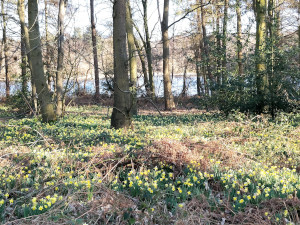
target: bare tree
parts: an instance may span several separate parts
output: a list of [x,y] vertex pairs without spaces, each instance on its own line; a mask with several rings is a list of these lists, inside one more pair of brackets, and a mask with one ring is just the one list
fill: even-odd
[[169,63],[170,59],[169,40],[168,32],[169,24],[168,26],[169,8],[169,0],[164,0],[163,16],[163,20],[161,22],[162,37],[163,47],[163,72],[164,88],[165,108],[167,110],[171,110],[175,108],[174,98],[172,93],[171,86],[170,72]]
[[54,106],[51,101],[51,97],[48,89],[46,79],[44,73],[43,62],[42,58],[41,43],[39,27],[38,14],[38,0],[28,0],[28,21],[30,29],[29,35],[30,45],[30,56],[32,71],[32,75],[35,86],[36,84],[38,98],[41,108],[42,118],[43,122],[56,121],[56,115],[54,111]]
[[95,82],[95,97],[97,100],[100,96],[100,89],[99,74],[98,61],[97,44],[97,40],[96,36],[97,36],[96,30],[96,26],[94,17],[94,0],[90,0],[91,21],[91,28],[92,40],[93,52],[94,64]]
[[131,1],[127,0],[126,7],[126,29],[127,33],[128,51],[129,58],[130,76],[130,90],[132,93],[132,103],[131,112],[133,115],[137,115],[137,68],[136,53],[136,49],[134,40],[133,25],[131,11],[130,2]]
[[241,0],[236,0],[236,5],[237,23],[237,56],[238,68],[238,72],[240,83],[239,85],[241,86],[243,71],[243,62],[242,43],[242,32],[241,15]]
[[2,43],[4,47],[4,55],[5,71],[5,75],[6,93],[6,98],[8,98],[10,94],[10,80],[9,73],[8,68],[9,70],[8,63],[8,51],[7,34],[7,16],[4,9],[4,0],[1,0],[2,16],[2,22],[3,26],[2,31],[3,36]]
[[146,39],[145,42],[145,48],[148,65],[149,83],[151,95],[152,99],[154,99],[155,95],[154,73],[152,63],[152,50],[150,36],[148,25],[148,0],[142,0],[143,10],[143,20],[145,32]]
[[64,63],[64,29],[64,20],[67,2],[67,0],[60,0],[59,3],[58,25],[58,56],[57,63],[56,84],[56,95],[57,101],[56,110],[56,114],[59,118],[62,114],[64,109],[63,110],[64,100],[63,85],[63,81],[64,75],[63,77]]
[[227,45],[227,32],[228,14],[229,0],[224,0],[224,10],[223,27],[222,44],[222,55],[223,53],[222,60],[222,84],[225,85],[226,85],[227,81]]
[[266,27],[266,18],[267,4],[266,0],[255,0],[254,3],[254,7],[256,19],[256,47],[255,51],[256,57],[256,83],[258,100],[257,105],[257,112],[262,113],[266,104],[266,102],[267,82],[268,82],[266,74],[266,34],[267,36]]
[[113,38],[114,60],[114,101],[113,110],[111,118],[111,126],[117,129],[124,127],[128,127],[131,123],[130,113],[131,109],[130,103],[131,93],[129,90],[128,69],[128,60],[126,48],[126,0],[114,0],[113,5]]
[[36,87],[34,81],[32,73],[32,66],[30,54],[30,45],[28,27],[26,26],[25,19],[25,7],[24,0],[18,0],[18,11],[21,27],[21,33],[22,35],[21,40],[25,45],[25,49],[28,63],[31,74],[31,83],[32,93],[31,91],[32,97],[32,103],[33,111],[37,111],[38,105],[36,95],[37,95],[36,91]]

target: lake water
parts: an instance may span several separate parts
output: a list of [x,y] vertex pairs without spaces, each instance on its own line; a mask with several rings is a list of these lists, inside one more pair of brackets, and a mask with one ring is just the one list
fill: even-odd
[[[196,76],[188,76],[186,79],[187,92],[186,92],[188,96],[192,96],[197,94],[197,87]],[[183,85],[183,77],[181,76],[174,76],[172,82],[172,91],[174,95],[174,96],[178,96],[182,93]],[[154,76],[154,80],[156,92],[156,96],[161,97],[163,97],[163,77],[161,76]],[[94,80],[88,80],[86,83],[86,92],[91,94],[95,92],[95,85]],[[21,90],[21,84],[17,82],[11,82],[10,90],[12,95],[16,93],[19,90]],[[139,97],[145,93],[145,89],[143,85],[143,79],[141,78],[142,79],[138,79],[138,87],[139,85],[138,93]],[[103,94],[112,94],[106,90],[105,87],[106,82],[103,78],[103,80],[100,80],[100,93]],[[0,97],[4,97],[5,95],[5,83],[4,81],[0,81]],[[75,88],[71,88],[67,95],[70,96],[74,95],[77,88],[75,84]],[[82,90],[84,86],[84,82],[83,81],[79,82],[79,83],[81,90]],[[70,87],[74,87],[74,83],[72,81],[69,86]],[[29,83],[29,87],[30,89],[30,85]]]

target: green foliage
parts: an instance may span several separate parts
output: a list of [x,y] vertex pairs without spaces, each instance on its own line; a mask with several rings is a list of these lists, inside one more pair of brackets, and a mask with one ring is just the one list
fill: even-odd
[[18,114],[23,115],[24,115],[30,112],[31,110],[30,101],[31,103],[29,92],[23,93],[22,91],[18,91],[15,94],[10,96],[7,100],[7,104],[13,109],[18,111]]

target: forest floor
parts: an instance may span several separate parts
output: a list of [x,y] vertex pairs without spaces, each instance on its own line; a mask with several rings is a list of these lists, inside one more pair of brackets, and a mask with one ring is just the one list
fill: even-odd
[[0,223],[15,224],[243,224],[300,224],[300,114],[279,114],[275,121],[266,116],[254,116],[235,113],[226,117],[217,111],[206,111],[195,109],[190,105],[180,105],[178,110],[171,112],[161,111],[162,105],[158,104],[158,110],[148,102],[133,119],[133,125],[128,129],[115,130],[110,128],[110,113],[109,102],[104,106],[85,104],[81,102],[80,106],[70,103],[65,116],[55,123],[43,125],[38,117],[17,119],[8,107],[0,105],[0,164]]

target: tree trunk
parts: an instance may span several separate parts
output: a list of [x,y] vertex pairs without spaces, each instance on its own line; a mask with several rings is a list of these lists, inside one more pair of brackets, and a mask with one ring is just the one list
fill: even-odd
[[129,90],[128,69],[128,61],[126,49],[126,0],[115,0],[113,4],[113,41],[114,63],[114,102],[112,115],[111,120],[111,126],[117,129],[127,127],[131,124],[130,110],[130,100],[131,94]]
[[169,7],[169,0],[164,0],[163,21],[162,19],[161,26],[162,33],[163,49],[163,72],[164,90],[165,106],[165,110],[171,110],[175,108],[175,105],[173,96],[171,88],[170,72],[169,67],[170,56],[169,49],[168,25]]
[[64,54],[64,20],[67,2],[67,0],[60,0],[59,3],[58,27],[58,35],[59,33],[58,42],[58,56],[57,63],[56,84],[56,97],[57,99],[56,114],[58,117],[62,116],[64,108],[64,103],[63,82],[63,74]]
[[56,116],[54,110],[54,106],[51,101],[51,97],[48,89],[44,72],[42,56],[41,47],[41,42],[40,37],[38,17],[38,4],[37,0],[28,0],[28,19],[30,30],[29,34],[30,46],[30,56],[31,60],[32,72],[33,82],[36,86],[38,97],[41,107],[42,118],[43,122],[56,121]]
[[187,94],[186,78],[187,72],[188,63],[188,59],[186,59],[186,62],[184,67],[183,78],[183,84],[182,95],[184,98]]
[[143,15],[143,19],[145,32],[146,38],[146,45],[145,47],[146,55],[148,63],[148,68],[149,80],[151,95],[151,96],[154,101],[155,95],[155,91],[154,76],[152,64],[152,49],[151,44],[149,31],[148,26],[148,19],[147,12],[148,6],[147,8],[148,3],[146,2],[149,0],[142,0],[144,14]]
[[[299,69],[300,71],[300,23],[298,26],[298,45],[299,51],[298,49],[299,53],[298,58],[298,63]],[[300,0],[298,3],[298,17],[300,17],[299,14],[300,16]]]
[[237,56],[238,68],[239,86],[240,92],[242,88],[243,76],[243,62],[242,43],[242,32],[241,15],[241,4],[240,0],[236,0],[236,5],[237,23]]
[[24,38],[23,38],[25,34],[23,29],[21,27],[21,72],[22,88],[22,92],[24,96],[26,96],[27,90],[27,77],[26,62],[27,64],[26,55],[26,47],[25,43]]
[[3,54],[3,44],[4,43],[0,42],[0,75],[2,71],[2,66],[3,56],[2,58]]
[[47,82],[48,84],[48,88],[51,92],[51,80],[52,76],[50,66],[51,62],[50,55],[50,42],[49,38],[48,23],[48,0],[45,0],[45,27],[46,45],[46,54],[45,58],[46,64],[46,76],[48,81]]
[[[205,77],[207,78],[208,75],[208,77],[210,82],[209,89],[210,87],[212,94],[214,89],[215,83],[215,81],[212,74],[210,63],[209,45],[207,36],[206,31],[205,11],[204,8],[203,4],[203,0],[200,0],[201,8],[201,21],[203,40],[203,47],[202,56],[202,60],[204,60],[206,68],[204,71],[206,71],[207,75],[207,77],[205,73]],[[207,83],[207,79],[204,80],[206,80],[206,89],[208,89]],[[206,91],[207,94],[209,94],[209,91]]]
[[137,115],[137,70],[136,53],[136,49],[134,41],[133,26],[131,11],[130,4],[130,2],[131,1],[127,0],[126,5],[126,30],[127,34],[128,50],[129,59],[130,77],[130,90],[132,93],[132,99],[131,114],[133,115]]
[[226,86],[227,82],[227,31],[228,13],[228,1],[230,0],[224,0],[224,10],[223,27],[222,44],[222,51],[223,55],[222,60],[222,84]]
[[[196,64],[197,82],[197,93],[199,97],[201,94],[201,89],[204,89],[202,88],[201,79],[201,64],[200,66],[201,58],[201,44],[202,46],[201,34],[202,30],[201,25],[201,17],[200,19],[201,12],[200,8],[198,8],[196,13],[197,25],[196,46],[195,56],[196,60]],[[203,91],[202,91],[203,93],[205,92]],[[198,3],[200,4],[199,1]]]
[[258,102],[257,103],[257,111],[258,113],[262,113],[266,105],[267,87],[266,64],[266,0],[255,0],[256,27],[256,48],[255,52],[256,56],[256,82]]
[[95,99],[98,99],[100,96],[100,87],[98,63],[97,43],[97,39],[96,26],[94,19],[94,0],[90,0],[91,21],[92,42],[93,51],[94,63],[95,82]]
[[149,83],[148,76],[147,72],[145,59],[143,53],[142,54],[142,49],[137,39],[134,36],[134,40],[135,44],[139,57],[141,63],[142,69],[144,76],[144,84],[146,91],[147,95],[148,94],[150,90],[149,89]]
[[21,27],[21,33],[23,33],[22,40],[25,44],[25,49],[28,63],[31,75],[31,82],[32,92],[31,90],[32,96],[32,107],[35,114],[36,110],[37,112],[38,106],[36,95],[37,95],[36,91],[36,87],[34,81],[33,82],[32,67],[30,53],[30,48],[29,35],[28,28],[25,23],[25,9],[24,0],[18,0],[18,11]]
[[218,89],[221,85],[221,80],[222,68],[221,61],[222,57],[221,52],[221,42],[220,25],[220,6],[218,5],[219,3],[220,2],[216,1],[216,11],[217,15],[216,22],[216,32],[217,50],[217,74],[216,72],[217,78],[217,83]]
[[3,36],[2,43],[4,47],[4,55],[5,71],[5,75],[6,93],[6,97],[7,99],[10,95],[10,80],[9,73],[8,68],[9,70],[8,63],[8,46],[6,33],[7,23],[7,19],[6,14],[4,8],[4,0],[1,0],[2,14],[2,20],[3,28],[2,32]]

